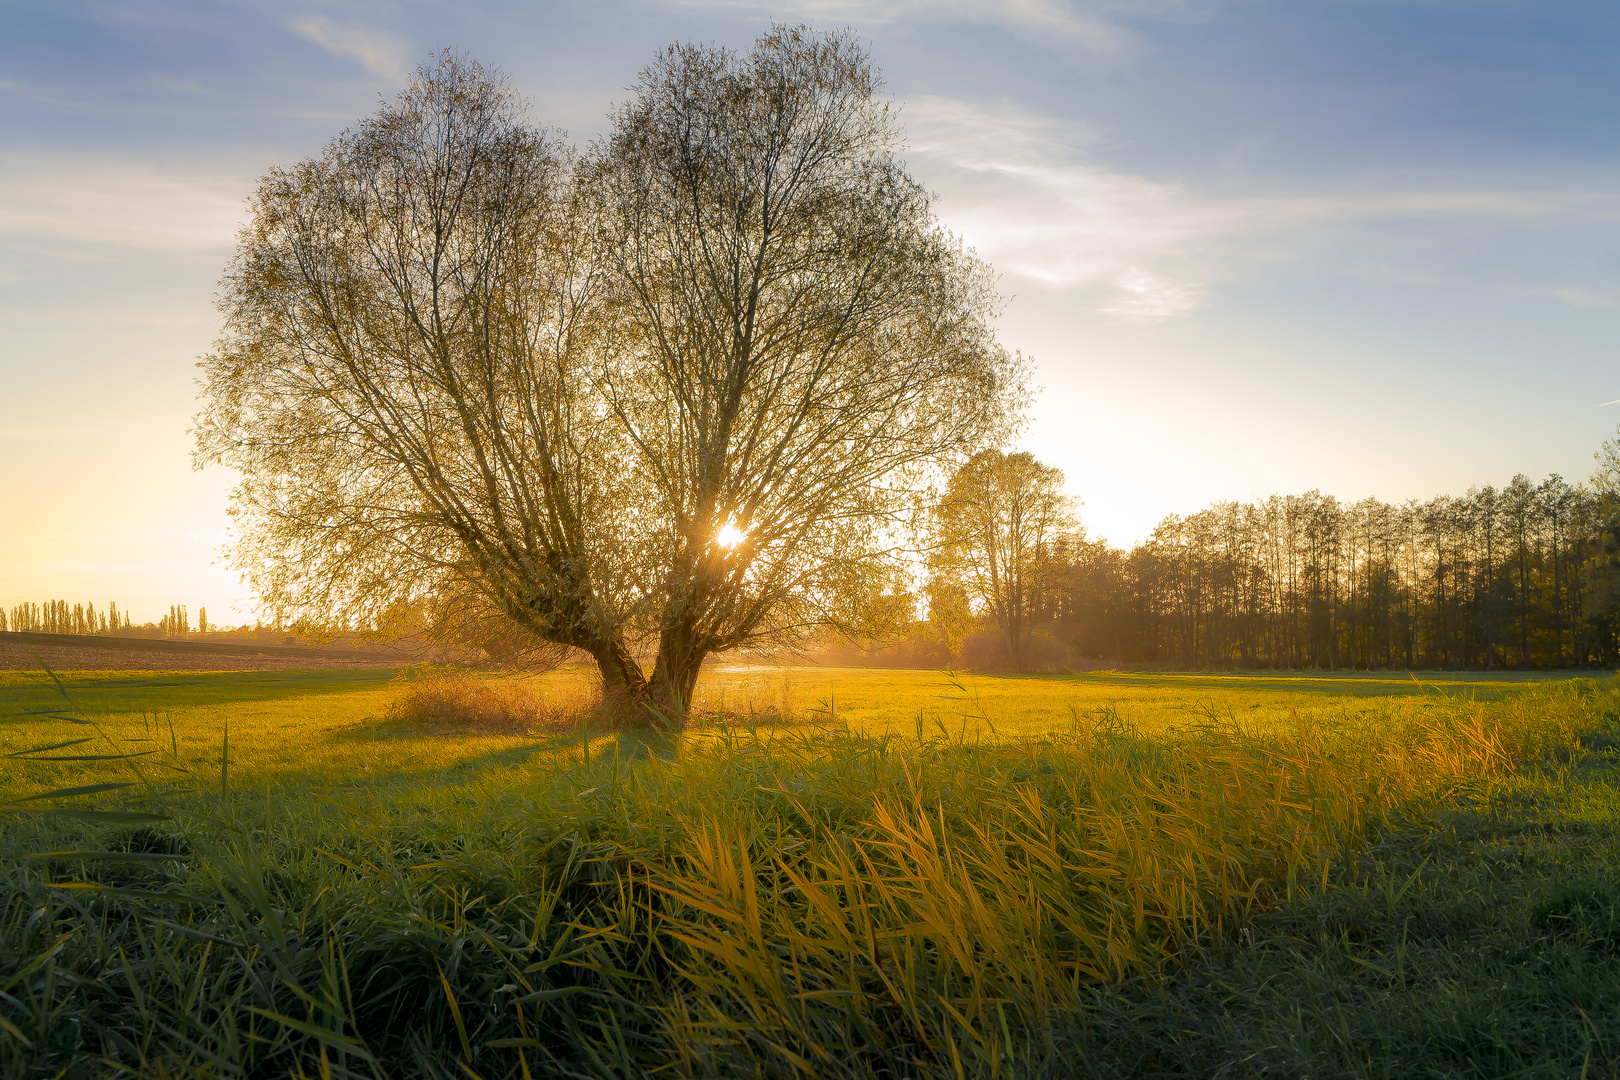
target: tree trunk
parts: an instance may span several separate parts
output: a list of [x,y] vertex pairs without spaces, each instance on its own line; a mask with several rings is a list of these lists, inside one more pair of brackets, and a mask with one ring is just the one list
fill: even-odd
[[697,647],[688,628],[679,626],[660,633],[660,646],[652,677],[646,688],[644,707],[655,724],[674,730],[684,729],[688,720],[693,693],[707,650]]
[[603,684],[603,701],[610,709],[621,710],[630,718],[641,711],[639,707],[647,692],[647,681],[638,662],[617,638],[610,638],[590,650],[598,665]]

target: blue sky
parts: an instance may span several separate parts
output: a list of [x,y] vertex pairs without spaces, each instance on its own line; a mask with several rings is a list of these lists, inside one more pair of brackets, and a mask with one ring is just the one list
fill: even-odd
[[214,554],[225,535],[228,473],[191,471],[186,427],[196,408],[193,364],[215,335],[213,291],[256,176],[309,155],[397,90],[413,66],[447,44],[508,72],[541,120],[586,142],[656,48],[688,38],[744,48],[771,19],[858,30],[905,108],[912,173],[939,196],[940,218],[994,264],[1009,302],[999,325],[1003,343],[1033,356],[1042,390],[1022,445],[1065,470],[1091,532],[1127,545],[1162,519],[1215,501],[1308,490],[1400,501],[1553,472],[1582,480],[1619,416],[1620,316],[1620,3],[1216,0],[822,3],[196,4],[192,3],[0,3],[0,604],[57,596],[127,605],[144,621],[174,602],[207,607],[216,623],[250,617],[249,599]]

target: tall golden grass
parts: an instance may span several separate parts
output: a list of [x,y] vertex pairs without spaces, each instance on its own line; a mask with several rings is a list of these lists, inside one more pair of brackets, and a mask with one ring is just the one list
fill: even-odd
[[[1233,931],[1258,909],[1322,884],[1331,861],[1352,858],[1389,816],[1474,790],[1513,766],[1514,754],[1502,723],[1477,706],[1429,711],[1374,741],[1298,727],[1293,739],[1279,740],[1214,726],[1151,741],[1079,721],[1070,731],[1019,747],[937,746],[897,754],[893,769],[868,778],[867,798],[854,816],[836,815],[795,793],[790,777],[826,747],[773,748],[759,799],[745,805],[703,799],[676,814],[678,840],[657,860],[628,849],[632,871],[659,900],[647,908],[658,935],[671,939],[678,981],[662,1012],[683,1075],[735,1070],[739,1054],[761,1074],[816,1076],[881,1070],[872,1049],[930,1072],[998,1076],[1033,1054],[1044,1058],[1054,1017],[1082,1008],[1085,987],[1159,970],[1189,943]],[[686,791],[704,790],[702,773],[725,760],[690,754],[676,766]]]
[[[308,795],[220,791],[215,810],[175,808],[186,836],[137,864],[107,840],[97,853],[65,839],[29,873],[86,874],[84,859],[111,858],[105,882],[10,879],[0,932],[21,969],[68,972],[24,1003],[35,1017],[17,1028],[35,1046],[77,1014],[116,1034],[85,1051],[146,1076],[409,1075],[496,1077],[639,1075],[805,1077],[1049,1075],[1063,1058],[1057,1032],[1086,1010],[1090,987],[1163,973],[1206,942],[1231,940],[1258,910],[1350,880],[1371,839],[1462,800],[1486,800],[1529,761],[1558,761],[1615,732],[1620,692],[1613,683],[1570,682],[1480,703],[1453,698],[1395,699],[1331,723],[1290,716],[1284,727],[1241,724],[1212,708],[1190,725],[1144,735],[1107,708],[1074,713],[1039,738],[908,737],[870,737],[839,726],[831,710],[771,726],[718,721],[680,738],[552,739],[549,761],[466,774],[455,782]],[[241,1017],[254,1017],[251,1039],[236,1032]],[[0,1063],[25,1058],[16,1042]]]

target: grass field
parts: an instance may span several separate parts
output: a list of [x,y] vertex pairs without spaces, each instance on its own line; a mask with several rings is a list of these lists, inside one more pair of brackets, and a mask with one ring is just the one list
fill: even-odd
[[[0,800],[0,858],[8,868],[0,901],[0,1073],[9,1076],[703,1076],[1614,1075],[1620,1044],[1614,747],[1620,747],[1620,687],[1615,680],[1514,675],[1199,675],[1102,673],[1017,678],[874,670],[721,666],[704,677],[693,731],[679,738],[614,735],[565,722],[591,688],[575,670],[533,679],[527,693],[560,704],[556,722],[528,731],[453,731],[397,718],[401,688],[380,671],[188,673],[0,673]],[[127,786],[22,802],[43,792],[117,783]]]
[[[953,676],[937,671],[726,665],[707,672],[694,704],[698,715],[725,714],[734,725],[765,724],[767,731],[839,727],[867,736],[1015,740],[1102,722],[1143,735],[1227,722],[1255,731],[1289,729],[1300,719],[1336,730],[1370,724],[1374,729],[1437,701],[1494,701],[1515,688],[1548,680],[1526,673],[1351,673],[1327,677],[1270,673],[1248,675],[1092,673],[1068,676]],[[240,783],[342,783],[427,778],[528,758],[539,752],[545,760],[583,744],[574,732],[527,735],[463,732],[453,739],[383,718],[396,689],[394,670],[336,670],[256,672],[73,672],[60,675],[69,697],[120,739],[150,738],[177,745],[181,765],[217,768],[225,732],[231,731],[232,765]],[[6,754],[76,734],[68,722],[28,719],[27,712],[62,705],[62,693],[44,671],[0,672],[0,753]],[[0,778],[0,798],[12,798],[106,772],[105,764],[30,763]],[[592,693],[591,675],[576,667],[531,680],[538,692],[565,702],[586,702]]]

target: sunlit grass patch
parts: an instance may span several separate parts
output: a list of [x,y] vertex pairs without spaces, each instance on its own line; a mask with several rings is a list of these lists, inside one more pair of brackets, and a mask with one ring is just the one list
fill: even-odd
[[438,667],[425,667],[404,672],[394,685],[394,694],[381,713],[383,722],[451,734],[555,732],[575,730],[588,719],[597,696],[554,681],[548,686],[540,686],[535,679],[493,678],[470,671]]
[[[1097,696],[1072,709],[1076,686],[1008,679],[1054,709],[1033,734],[999,720],[987,682],[928,673],[884,673],[905,706],[943,689],[961,695],[942,710],[864,724],[833,704],[795,710],[792,696],[715,708],[689,736],[417,734],[380,721],[399,687],[278,697],[282,726],[262,730],[236,710],[204,730],[175,735],[165,753],[198,791],[160,798],[136,788],[95,797],[98,805],[170,816],[137,828],[13,814],[0,837],[11,871],[0,912],[0,947],[16,970],[54,971],[5,1016],[30,1043],[7,1043],[13,1073],[92,1055],[177,1075],[318,1075],[370,1075],[372,1059],[395,1075],[585,1075],[1036,1075],[1066,1052],[1056,1035],[1104,987],[1163,977],[1212,944],[1234,939],[1262,913],[1332,891],[1387,829],[1459,806],[1487,806],[1526,761],[1571,759],[1613,736],[1620,699],[1613,682],[1530,686],[1486,702],[1428,691],[1367,697],[1283,693],[1248,711],[1184,694],[1176,708]],[[32,791],[93,779],[95,763],[19,764]],[[224,720],[230,720],[229,783],[222,771]],[[283,744],[288,731],[304,732],[302,757]],[[28,737],[55,737],[36,721]]]

